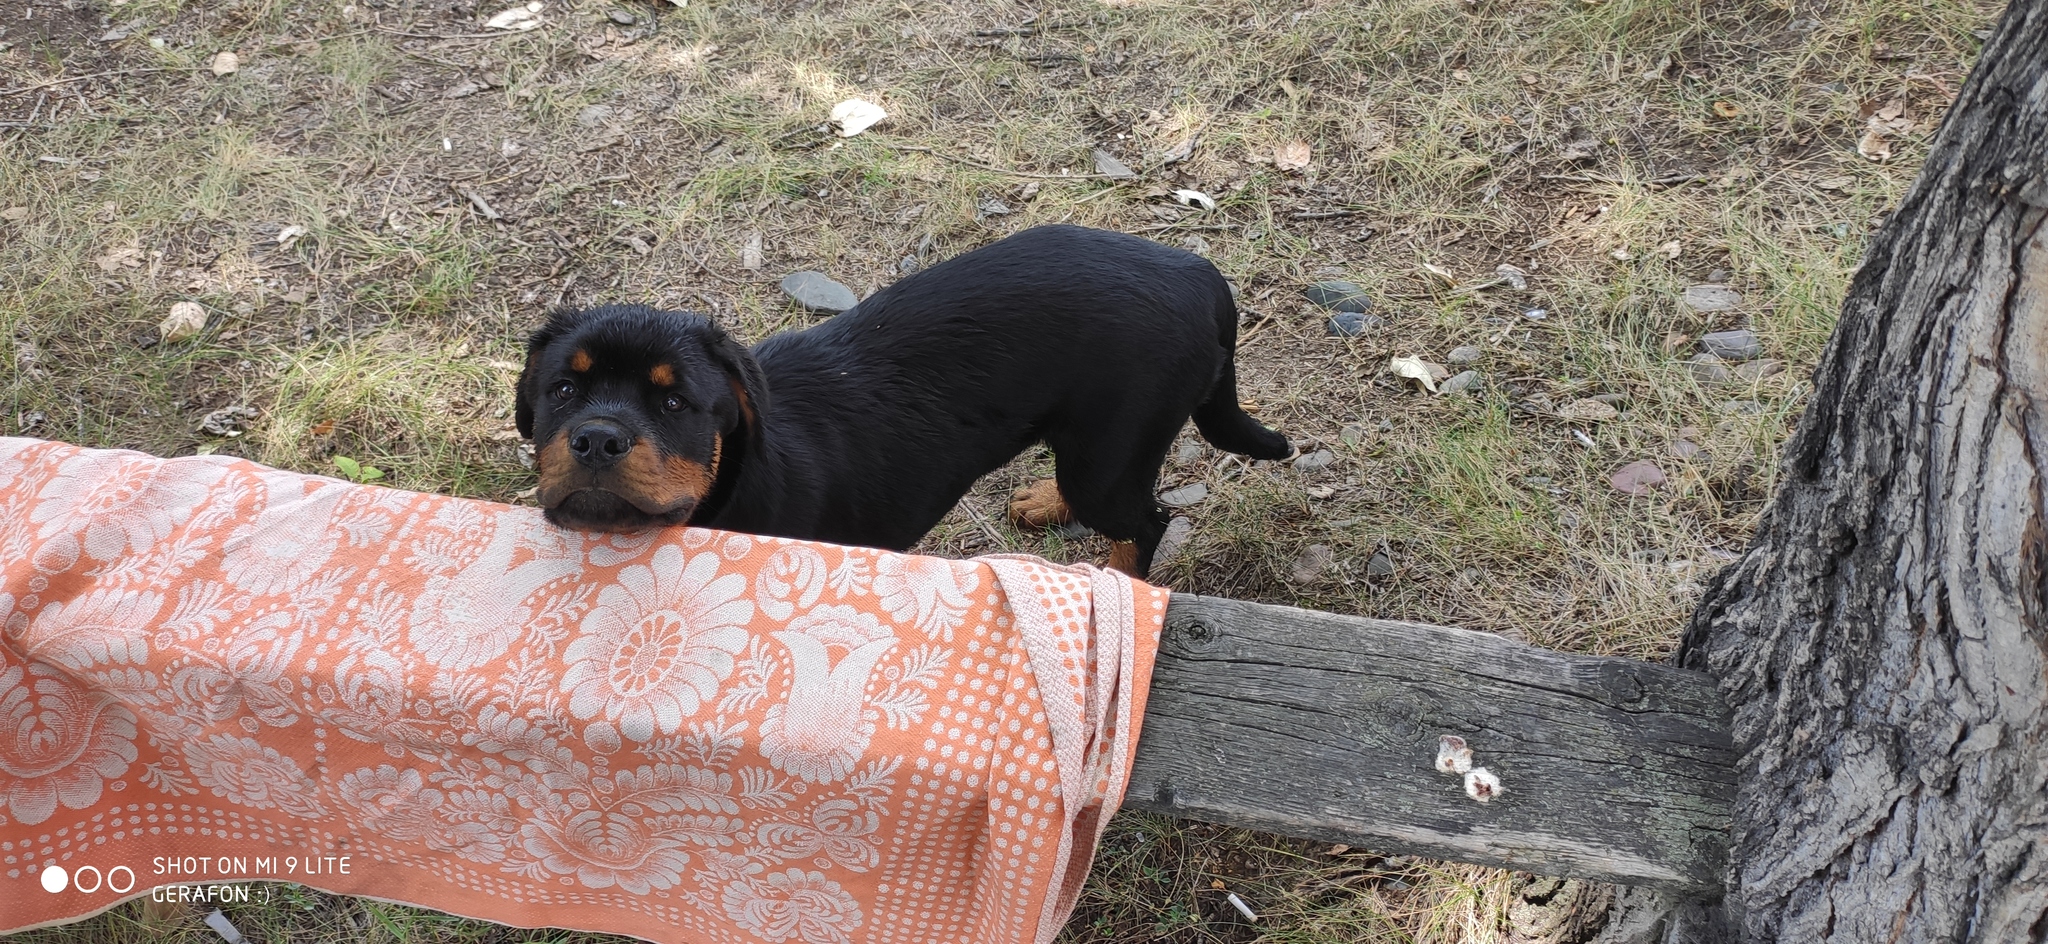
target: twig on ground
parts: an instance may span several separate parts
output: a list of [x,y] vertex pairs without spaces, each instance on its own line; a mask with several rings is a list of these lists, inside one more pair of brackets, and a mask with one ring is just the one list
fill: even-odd
[[1052,174],[1006,169],[950,154],[925,146],[892,144],[887,145],[897,150],[931,154],[942,159],[998,173],[1027,178],[1058,180],[1087,180],[1092,179],[1115,180],[1124,179],[1096,173]]
[[411,32],[377,25],[374,31],[409,38],[432,40],[474,40],[497,39],[531,34],[534,30],[518,30],[499,32],[477,33],[441,34]]
[[115,70],[53,80],[40,84],[17,89],[0,89],[0,97],[6,97],[103,77],[138,75],[143,74],[173,72],[191,73],[201,71],[195,68],[159,67]]

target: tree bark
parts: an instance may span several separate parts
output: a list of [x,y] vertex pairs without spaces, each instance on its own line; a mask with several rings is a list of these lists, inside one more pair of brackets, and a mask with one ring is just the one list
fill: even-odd
[[[2014,0],[1938,133],[1919,180],[1870,246],[1816,374],[1814,397],[1787,448],[1784,481],[1744,558],[1717,576],[1691,620],[1678,659],[1713,674],[1733,709],[1738,779],[1731,874],[1721,916],[1748,942],[2020,942],[2048,937],[2048,510],[2048,145],[2048,0]],[[1652,938],[1686,937],[1670,926]]]

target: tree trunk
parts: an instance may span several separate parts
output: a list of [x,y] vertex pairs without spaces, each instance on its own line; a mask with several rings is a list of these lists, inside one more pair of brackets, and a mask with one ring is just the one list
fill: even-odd
[[[1872,243],[1817,372],[1813,399],[1787,448],[1785,481],[1744,558],[1718,575],[1692,619],[1678,658],[1712,674],[1733,708],[1739,779],[1731,873],[1722,916],[1747,942],[2038,942],[2048,935],[2048,523],[2048,150],[2048,0],[2014,0],[1948,115],[1915,186]],[[1669,926],[1655,938],[1690,937]]]

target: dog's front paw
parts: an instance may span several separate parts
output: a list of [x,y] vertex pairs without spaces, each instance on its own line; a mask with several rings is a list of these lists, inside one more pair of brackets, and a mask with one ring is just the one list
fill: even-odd
[[1054,480],[1049,479],[1036,482],[1014,492],[1008,506],[1008,517],[1014,525],[1030,528],[1041,528],[1071,522],[1072,514]]

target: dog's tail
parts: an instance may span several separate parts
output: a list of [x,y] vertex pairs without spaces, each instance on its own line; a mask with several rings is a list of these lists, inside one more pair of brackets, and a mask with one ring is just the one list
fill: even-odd
[[1286,459],[1295,451],[1284,435],[1261,424],[1242,409],[1238,398],[1235,365],[1237,311],[1219,272],[1217,279],[1223,290],[1222,303],[1217,306],[1218,333],[1225,359],[1206,400],[1195,409],[1192,419],[1203,438],[1218,448],[1257,459]]

